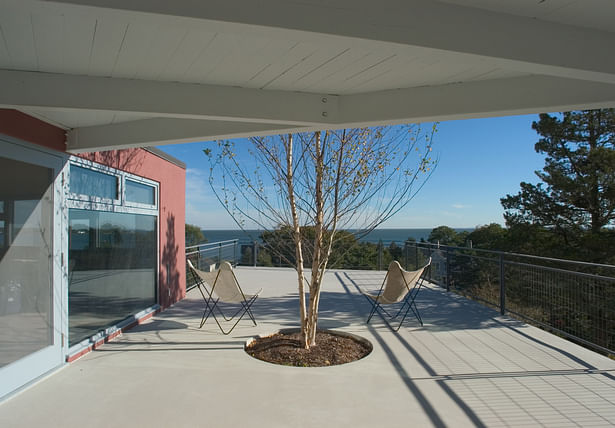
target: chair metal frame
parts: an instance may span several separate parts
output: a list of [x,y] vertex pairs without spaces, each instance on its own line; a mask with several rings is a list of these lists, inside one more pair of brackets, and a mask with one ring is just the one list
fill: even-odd
[[[402,273],[402,278],[408,293],[401,302],[391,304],[397,304],[403,302],[395,315],[391,315],[382,305],[380,298],[382,296],[389,274],[388,269],[380,288],[375,298],[370,298],[368,293],[363,293],[364,297],[372,304],[372,308],[366,322],[368,324],[377,311],[390,329],[396,332],[400,329],[403,323],[411,310],[422,327],[424,322],[416,305],[416,298],[431,267],[431,258],[428,263],[422,267],[423,271],[412,287],[408,283]],[[404,311],[403,316],[395,329],[390,322],[394,320]],[[403,273],[404,269],[400,267]]]
[[[261,290],[249,299],[245,295],[233,271],[230,271],[242,297],[241,305],[233,315],[229,317],[224,313],[218,304],[221,300],[220,297],[216,297],[214,293],[221,271],[219,268],[217,274],[210,291],[203,279],[198,275],[197,270],[189,260],[189,268],[198,289],[205,303],[205,308],[200,323],[199,330],[212,315],[221,332],[225,335],[230,334],[247,313],[255,327],[257,324],[255,318],[251,310],[251,306],[256,300],[262,290]],[[215,310],[217,310],[219,315],[226,321],[232,321],[240,312],[241,315],[227,332],[226,332],[216,316]]]

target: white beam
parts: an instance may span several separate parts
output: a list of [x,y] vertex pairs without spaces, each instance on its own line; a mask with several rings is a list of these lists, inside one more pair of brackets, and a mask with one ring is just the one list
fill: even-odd
[[248,137],[258,135],[272,135],[289,132],[297,132],[388,124],[412,123],[547,112],[609,107],[615,107],[615,85],[542,76],[525,77],[417,88],[394,90],[338,97],[339,111],[335,122],[306,126],[272,123],[255,123],[167,118],[146,119],[116,124],[77,128],[68,133],[68,150],[73,152],[96,151],[122,148]]
[[220,139],[243,138],[258,135],[262,136],[271,135],[287,132],[300,132],[309,129],[282,125],[198,120],[192,119],[154,118],[114,124],[77,128],[67,132],[67,151],[74,153],[130,148],[214,140]]
[[350,38],[358,40],[426,48],[472,55],[488,58],[508,68],[531,73],[615,83],[615,56],[608,54],[615,45],[615,33],[566,25],[502,13],[427,0],[342,0],[323,2],[299,2],[284,0],[209,0],[205,2],[184,0],[53,0],[60,3],[191,18],[214,24],[227,23],[229,32],[245,31],[250,27],[273,37],[284,37],[278,30],[298,31],[317,36]]
[[335,120],[337,112],[337,97],[326,95],[196,84],[68,75],[64,74],[0,70],[0,105],[29,108],[76,109],[141,113],[155,116],[263,123],[274,123],[297,126],[323,125]]
[[615,107],[615,85],[602,83],[545,76],[529,76],[517,78],[502,79],[435,86],[375,92],[341,97],[339,103],[340,113],[338,121],[348,127],[451,120],[573,110]]

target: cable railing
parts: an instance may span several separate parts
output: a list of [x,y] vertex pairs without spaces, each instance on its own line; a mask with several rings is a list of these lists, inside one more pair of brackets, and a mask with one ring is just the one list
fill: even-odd
[[414,243],[409,245],[418,266],[420,261],[432,256],[431,281],[451,291],[498,308],[501,314],[508,314],[549,330],[561,336],[605,354],[615,355],[615,266],[609,265],[460,247],[444,246],[426,243]]
[[[604,354],[615,355],[615,266],[463,247],[448,246],[407,240],[399,245],[385,244],[381,242],[355,242],[353,246],[344,249],[343,254],[332,253],[329,267],[336,269],[385,270],[392,260],[396,260],[407,270],[417,269],[431,257],[430,281],[450,291],[499,309],[501,314],[508,314],[553,332]],[[186,248],[186,256],[201,270],[212,270],[223,260],[229,260],[233,265],[258,266],[292,267],[294,250],[291,242],[277,243],[275,248],[260,242],[241,241],[236,239],[199,245]]]
[[[221,261],[228,261],[234,266],[238,264],[238,239],[215,242],[202,244],[186,247],[186,260],[190,260],[193,265],[198,269],[206,271],[210,271],[214,269],[219,265]],[[195,285],[193,277],[189,275],[187,277],[187,289],[191,288]],[[186,270],[188,273],[188,267],[186,261]]]

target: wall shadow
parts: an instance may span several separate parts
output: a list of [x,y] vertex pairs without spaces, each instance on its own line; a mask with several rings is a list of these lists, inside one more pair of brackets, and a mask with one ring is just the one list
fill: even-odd
[[127,334],[140,333],[145,332],[149,332],[153,331],[158,332],[172,330],[188,329],[188,325],[187,324],[171,320],[159,319],[154,319],[146,323],[141,324],[124,332]]
[[137,173],[144,163],[147,155],[142,149],[136,148],[127,149],[95,152],[79,154],[80,157],[112,167],[126,172]]
[[166,219],[165,243],[161,251],[161,267],[159,275],[160,305],[165,308],[180,300],[183,296],[182,290],[180,286],[180,273],[178,269],[178,260],[179,246],[176,241],[175,230],[175,215],[169,214]]

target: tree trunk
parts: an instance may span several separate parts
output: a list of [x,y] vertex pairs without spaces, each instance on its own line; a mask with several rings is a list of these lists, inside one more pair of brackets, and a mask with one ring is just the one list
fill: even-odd
[[302,335],[302,343],[305,349],[309,347],[308,337],[306,333],[306,326],[307,322],[306,315],[306,308],[304,283],[304,274],[302,245],[300,225],[297,212],[294,192],[293,171],[293,145],[292,134],[289,133],[286,150],[286,157],[287,165],[286,174],[289,202],[291,209],[293,224],[293,238],[295,246],[296,264],[296,268],[298,280],[298,287],[300,306],[301,329]]
[[323,151],[321,147],[321,133],[316,131],[315,140],[315,173],[316,177],[315,182],[315,211],[316,215],[315,228],[314,246],[310,286],[310,298],[308,312],[307,333],[308,331],[308,346],[314,346],[316,343],[316,335],[318,316],[318,309],[322,277],[320,274],[320,270],[322,254],[324,214],[324,203],[322,191],[323,171]]
[[[595,235],[599,234],[602,228],[602,211],[600,189],[598,178],[595,174],[591,177],[590,200],[589,210],[591,217],[591,233]],[[588,139],[589,147],[588,159],[594,162],[594,154],[598,147],[598,140],[600,133],[600,111],[595,112],[593,111],[589,113],[588,124],[589,135]]]

